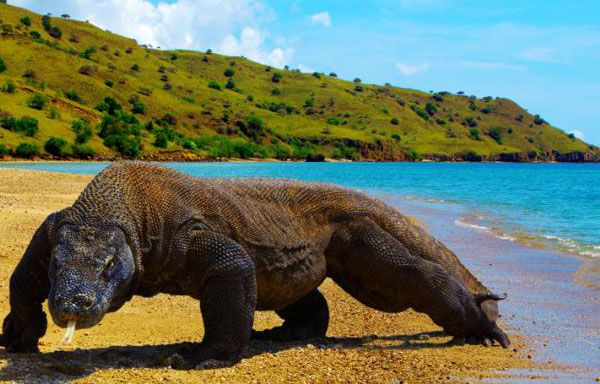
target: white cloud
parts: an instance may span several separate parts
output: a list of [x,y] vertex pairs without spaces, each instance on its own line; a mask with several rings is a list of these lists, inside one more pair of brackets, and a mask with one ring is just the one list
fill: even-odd
[[520,56],[526,60],[539,62],[552,63],[557,61],[555,57],[554,57],[557,52],[553,49],[549,48],[532,48],[522,52]]
[[58,2],[48,2],[41,0],[12,0],[12,4],[31,9],[43,14],[50,12],[54,14],[69,13],[74,19],[87,20],[104,29],[136,39],[139,43],[171,49],[178,48],[202,50],[210,48],[217,49],[225,46],[230,54],[243,55],[266,64],[277,65],[290,60],[294,51],[290,48],[276,45],[271,39],[267,39],[268,34],[260,29],[258,23],[273,17],[272,12],[259,0],[177,0],[171,3],[164,0],[155,4],[148,0],[69,0]]
[[265,34],[257,29],[246,27],[241,33],[239,39],[232,35],[226,36],[219,46],[219,52],[228,55],[239,56],[243,55],[252,60],[272,65],[280,68],[289,63],[294,54],[294,50],[290,48],[276,48],[270,51],[264,50],[263,45],[265,38]]
[[299,64],[299,70],[304,73],[313,73],[316,71],[310,67],[303,64]]
[[572,130],[569,132],[575,135],[575,137],[576,137],[582,140],[583,140],[585,136],[584,133],[578,130]]
[[395,65],[399,72],[404,76],[411,76],[419,74],[426,72],[429,68],[429,63],[424,62],[417,64],[412,64],[397,62]]
[[332,24],[331,16],[330,16],[329,12],[325,11],[326,12],[322,12],[314,14],[310,16],[310,21],[314,24],[319,24],[325,27],[330,27]]

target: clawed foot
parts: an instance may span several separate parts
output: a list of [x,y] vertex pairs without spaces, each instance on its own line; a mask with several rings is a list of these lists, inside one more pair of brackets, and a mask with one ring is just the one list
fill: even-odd
[[484,334],[468,336],[455,336],[448,344],[455,345],[463,345],[467,344],[476,345],[492,346],[497,342],[504,348],[508,348],[510,341],[508,337],[498,326],[494,326],[491,331],[487,332]]
[[0,346],[3,346],[8,353],[35,353],[39,352],[38,341],[45,333],[47,325],[45,316],[37,318],[32,318],[29,322],[25,324],[17,320],[15,316],[11,313],[5,318],[3,326],[3,334],[0,334]]
[[216,369],[230,367],[241,361],[239,356],[234,357],[228,356],[222,353],[207,347],[202,347],[194,349],[189,349],[182,350],[167,357],[163,363],[163,364],[178,370],[190,370],[195,369],[199,370],[204,369]]

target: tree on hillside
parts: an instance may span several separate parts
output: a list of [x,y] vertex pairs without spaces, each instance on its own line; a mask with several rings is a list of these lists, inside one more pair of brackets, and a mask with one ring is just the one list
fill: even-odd
[[501,128],[497,127],[492,127],[489,131],[489,136],[493,139],[499,144],[501,144],[503,143],[502,136],[502,132]]
[[26,16],[20,19],[21,24],[22,24],[27,27],[31,26],[32,22],[31,18],[28,16]]
[[62,36],[62,30],[57,26],[53,26],[48,30],[48,34],[53,37],[57,39],[60,39]]
[[41,19],[42,24],[45,30],[48,31],[52,27],[51,18],[51,17],[47,15],[43,15]]
[[3,59],[1,57],[0,60],[0,73],[5,72],[7,68],[5,63]]
[[46,106],[47,102],[47,101],[46,97],[41,94],[37,93],[36,94],[27,99],[27,106],[33,109],[42,110]]
[[50,137],[47,141],[44,146],[45,151],[55,156],[61,157],[65,155],[65,150],[68,144],[66,140],[62,138],[58,137]]
[[434,115],[437,111],[437,109],[433,103],[427,103],[425,109],[429,115]]

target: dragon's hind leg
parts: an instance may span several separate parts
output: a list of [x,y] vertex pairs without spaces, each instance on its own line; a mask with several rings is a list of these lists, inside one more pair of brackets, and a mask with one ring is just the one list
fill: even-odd
[[276,312],[284,321],[283,325],[262,331],[253,331],[252,338],[259,340],[290,341],[294,341],[305,340],[313,338],[324,337],[326,333],[329,321],[329,312],[327,302],[321,293],[316,288],[301,299],[289,306]]
[[486,343],[490,340],[498,340],[504,347],[509,344],[508,338],[496,325],[494,321],[489,320],[478,305],[474,296],[455,278],[437,263],[412,255],[402,243],[369,218],[361,218],[340,224],[326,251],[327,263],[327,274],[343,288],[362,303],[375,309],[390,312],[397,312],[410,308],[426,314],[449,334],[459,338],[466,338]]

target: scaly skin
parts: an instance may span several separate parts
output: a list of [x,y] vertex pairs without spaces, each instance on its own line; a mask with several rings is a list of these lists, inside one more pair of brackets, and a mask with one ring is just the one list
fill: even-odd
[[[10,352],[37,352],[37,341],[46,332],[46,320],[41,305],[47,297],[53,319],[60,326],[75,320],[80,328],[92,326],[101,320],[106,312],[115,311],[134,295],[150,296],[161,293],[193,296],[200,301],[205,333],[203,342],[197,349],[183,353],[181,367],[215,367],[237,363],[250,337],[286,341],[325,336],[329,315],[327,303],[317,289],[326,277],[330,277],[355,298],[370,307],[387,312],[398,312],[410,308],[426,313],[449,334],[460,340],[488,343],[498,340],[505,348],[510,342],[496,324],[498,297],[492,294],[462,265],[454,254],[394,209],[361,193],[333,185],[276,179],[206,179],[194,178],[162,166],[137,162],[123,162],[112,165],[95,177],[72,206],[49,217],[38,230],[11,278],[10,288],[11,312],[5,319],[0,343]],[[284,321],[282,326],[262,332],[252,332],[254,310],[275,310]]]

